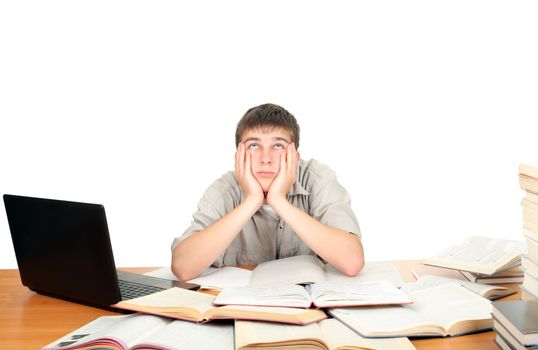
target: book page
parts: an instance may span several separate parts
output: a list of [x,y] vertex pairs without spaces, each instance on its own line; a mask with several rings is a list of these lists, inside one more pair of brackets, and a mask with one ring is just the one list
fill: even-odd
[[440,335],[446,335],[446,330],[451,328],[455,324],[461,321],[478,320],[485,322],[475,324],[468,322],[468,328],[465,332],[487,328],[491,321],[491,303],[486,299],[481,297],[461,286],[456,284],[447,284],[418,290],[408,293],[414,303],[398,306],[359,308],[341,308],[333,309],[329,312],[364,336],[381,336]]
[[323,311],[315,309],[290,308],[282,307],[268,307],[258,306],[236,305],[227,305],[212,309],[206,313],[211,319],[226,319],[259,320],[295,324],[307,324],[327,318],[327,316]]
[[239,305],[278,306],[283,307],[295,307],[308,308],[311,304],[311,299],[309,294],[303,286],[293,284],[276,287],[256,288],[258,287],[230,287],[223,289],[215,299],[213,304],[220,305],[226,305],[230,304]]
[[365,263],[363,270],[355,277],[348,277],[331,265],[326,263],[324,266],[325,276],[325,280],[331,282],[354,283],[371,282],[381,280],[387,280],[393,283],[398,288],[404,285],[405,281],[394,261],[370,261]]
[[468,281],[462,274],[459,270],[451,269],[447,268],[428,265],[425,265],[421,263],[416,265],[412,266],[411,271],[416,280],[423,276],[429,275],[446,277],[457,280]]
[[201,314],[210,309],[214,308],[213,304],[214,296],[180,288],[175,287],[166,290],[141,297],[136,298],[123,301],[116,304],[120,307],[123,305],[135,305],[143,307],[161,308],[163,312],[170,311],[175,308],[187,308],[196,310]]
[[199,284],[202,289],[222,290],[227,287],[248,286],[251,278],[252,271],[236,267],[222,267],[224,268],[217,269],[198,277],[188,281],[190,283]]
[[422,334],[439,335],[444,331],[425,316],[415,310],[416,304],[406,304],[408,305],[394,306],[354,307],[329,309],[330,314],[363,336],[368,337],[403,336]]
[[317,307],[324,307],[368,305],[400,304],[411,303],[411,299],[403,292],[397,288],[389,281],[377,281],[373,282],[367,282],[355,284],[349,284],[338,282],[320,282],[309,286],[311,297]]
[[309,255],[302,255],[281,259],[273,260],[259,264],[252,272],[250,283],[250,287],[266,287],[277,286],[285,284],[296,284],[315,283],[324,280],[323,264],[317,257]]
[[497,298],[495,297],[510,295],[516,293],[511,289],[506,287],[476,283],[468,281],[441,276],[428,275],[424,275],[415,282],[408,283],[402,287],[402,291],[408,293],[427,288],[448,284],[458,284],[483,297],[488,297]]
[[426,260],[424,263],[437,266],[441,266],[468,271],[487,274],[492,274],[508,266],[523,253],[525,253],[525,247],[524,242],[512,240],[493,239],[484,237],[473,236],[466,239],[462,245],[449,247],[434,257]]
[[456,333],[464,333],[491,327],[491,302],[462,286],[454,283],[450,283],[434,287],[422,289],[409,293],[416,305],[415,310],[444,328],[446,332],[452,334],[451,329],[454,325],[462,321],[484,320],[488,321],[485,326],[477,325],[477,329],[462,329]]
[[164,327],[160,328],[155,332],[145,338],[142,344],[149,344],[162,346],[178,349],[217,350],[230,350],[234,349],[234,331],[232,322],[225,322],[206,324],[199,324],[186,321],[174,320]]
[[411,343],[407,337],[389,338],[381,338],[377,339],[373,338],[364,338],[354,332],[336,319],[333,318],[320,321],[318,323],[321,329],[322,337],[328,345],[330,349],[337,349],[339,348],[348,349],[353,346],[362,349],[391,350],[397,349],[402,350],[412,350],[416,348]]
[[79,347],[83,344],[91,344],[99,340],[104,340],[110,343],[119,345],[124,348],[130,347],[136,344],[153,332],[166,326],[172,321],[167,319],[149,315],[137,314],[113,316],[102,316],[78,329],[73,331],[61,338],[47,345],[44,349],[68,349],[74,347]]
[[329,349],[326,344],[321,338],[321,331],[318,323],[314,323],[306,325],[290,325],[273,323],[250,321],[235,321],[235,328],[236,349],[240,350],[255,347],[251,345],[258,345],[259,348],[269,344],[274,346],[279,345],[283,347],[295,344],[297,348],[301,348],[300,344],[306,349],[305,345],[311,344],[322,349]]

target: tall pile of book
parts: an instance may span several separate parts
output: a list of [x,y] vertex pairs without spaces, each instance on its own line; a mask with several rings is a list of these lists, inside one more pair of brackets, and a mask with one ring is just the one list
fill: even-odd
[[538,298],[538,163],[524,163],[519,165],[519,182],[522,189],[525,190],[525,196],[522,198],[521,203],[523,214],[523,232],[527,246],[527,254],[522,256],[522,265],[524,273],[524,279],[521,289],[523,299],[533,299]]

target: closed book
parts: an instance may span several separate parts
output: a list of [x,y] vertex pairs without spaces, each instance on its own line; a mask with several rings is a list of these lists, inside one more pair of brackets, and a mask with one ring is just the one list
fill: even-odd
[[493,319],[493,329],[502,340],[506,344],[512,349],[519,350],[526,350],[530,348],[534,348],[538,347],[538,344],[534,345],[526,346],[520,343],[494,316]]
[[538,241],[535,240],[529,236],[525,236],[526,241],[527,245],[527,252],[528,250],[527,256],[533,260],[538,262]]
[[[527,238],[527,237],[533,239],[534,241],[538,241],[538,230],[533,230],[529,229],[524,226],[522,230],[523,235]],[[538,219],[537,221],[537,227],[538,225]],[[537,262],[538,264],[538,260],[534,260]]]
[[489,284],[500,284],[517,283],[521,283],[524,279],[524,275],[521,270],[517,275],[507,275],[505,276],[477,274],[472,272],[465,271],[461,271],[461,274],[467,279],[472,282],[478,283]]
[[516,301],[494,302],[492,304],[492,314],[507,331],[520,343],[526,346],[529,345],[538,344],[538,300],[514,300]]
[[526,274],[523,282],[521,286],[521,288],[523,288],[528,291],[532,293],[533,295],[538,296],[538,279],[534,278],[530,275]]
[[524,273],[536,279],[538,279],[538,263],[526,256],[522,256],[522,266]]
[[527,162],[525,163],[521,163],[519,166],[519,173],[528,176],[538,179],[538,162]]

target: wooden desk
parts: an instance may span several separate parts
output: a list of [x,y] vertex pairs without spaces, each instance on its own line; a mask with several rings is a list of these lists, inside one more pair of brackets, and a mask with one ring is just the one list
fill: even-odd
[[[0,270],[0,349],[39,349],[73,330],[78,328],[100,316],[112,315],[116,313],[36,294],[21,285],[18,270]],[[491,331],[477,334],[448,338],[439,338],[412,340],[415,347],[421,350],[432,349],[471,349],[475,350],[484,349],[497,349],[494,340],[495,334]],[[405,279],[409,281],[414,281],[410,268],[418,261],[402,261],[397,263]],[[155,268],[130,268],[124,270],[141,273],[150,271]],[[521,299],[518,291],[518,294],[508,297],[502,300]],[[519,289],[517,285],[509,285],[513,288]]]

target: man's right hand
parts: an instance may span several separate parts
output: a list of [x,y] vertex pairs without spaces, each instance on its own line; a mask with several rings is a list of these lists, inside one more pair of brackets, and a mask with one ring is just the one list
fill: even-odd
[[251,200],[255,203],[260,206],[262,205],[265,197],[264,196],[263,190],[260,184],[254,176],[252,172],[251,161],[251,157],[249,152],[247,152],[246,147],[243,143],[239,143],[235,157],[235,176],[241,188],[245,194],[245,200]]

